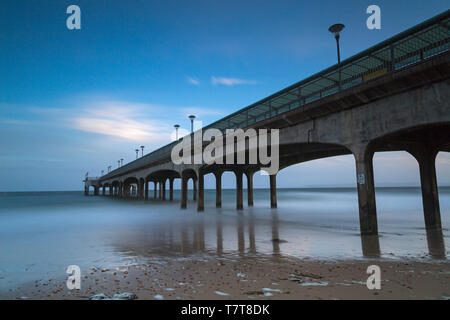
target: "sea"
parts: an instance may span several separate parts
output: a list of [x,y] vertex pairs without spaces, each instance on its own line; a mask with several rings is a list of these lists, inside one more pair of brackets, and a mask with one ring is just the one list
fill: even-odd
[[187,210],[180,210],[180,192],[175,189],[173,202],[152,199],[145,201],[119,199],[107,196],[86,196],[81,192],[14,192],[0,193],[0,297],[8,291],[34,281],[64,276],[69,265],[77,265],[83,270],[94,267],[101,268],[134,264],[149,260],[186,259],[210,256],[254,257],[259,255],[292,257],[302,259],[332,260],[351,259],[386,259],[443,261],[449,256],[450,240],[450,187],[439,187],[440,207],[443,232],[431,237],[425,229],[420,188],[412,187],[376,188],[376,199],[379,235],[376,239],[366,240],[360,237],[357,194],[355,188],[323,188],[277,189],[278,208],[271,210],[269,189],[254,189],[254,206],[237,211],[235,190],[228,189],[222,190],[222,208],[215,208],[215,190],[205,190],[205,211],[198,213],[190,192]]

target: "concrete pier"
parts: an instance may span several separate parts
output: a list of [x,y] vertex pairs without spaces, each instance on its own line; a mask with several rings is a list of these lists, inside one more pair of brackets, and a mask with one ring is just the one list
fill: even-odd
[[181,203],[180,205],[182,210],[187,208],[187,194],[188,182],[188,178],[184,175],[182,175],[181,190]]
[[169,178],[169,201],[173,201],[173,184],[174,180],[173,178]]
[[270,178],[270,198],[271,208],[277,208],[277,200],[276,179],[276,175],[274,174],[269,176]]
[[377,217],[375,195],[373,172],[373,152],[368,149],[366,145],[358,148],[354,154],[356,165],[356,174],[359,208],[360,230],[361,235],[378,235]]
[[243,172],[239,170],[237,170],[235,171],[236,179],[236,207],[238,210],[242,210],[243,208]]
[[218,171],[220,172],[215,172],[214,174],[216,181],[216,208],[221,208],[222,202],[222,185],[221,181],[222,177],[222,171]]
[[442,230],[439,200],[436,173],[435,162],[438,150],[428,146],[422,145],[411,150],[411,153],[417,161],[419,165],[421,186],[425,225],[427,230]]
[[149,200],[149,181],[146,181],[145,184],[145,191],[144,191],[145,193],[144,198],[146,201]]
[[250,171],[247,171],[246,173],[247,183],[247,187],[248,207],[253,206],[254,203],[253,198],[253,177],[254,173]]
[[198,194],[197,207],[197,211],[202,212],[200,211],[204,211],[204,175],[200,173],[198,179]]
[[161,182],[162,194],[162,200],[166,200],[166,179],[165,179]]

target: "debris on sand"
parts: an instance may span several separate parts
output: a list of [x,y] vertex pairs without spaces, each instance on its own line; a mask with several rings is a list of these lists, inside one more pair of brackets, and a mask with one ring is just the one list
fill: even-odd
[[277,289],[266,288],[262,288],[262,291],[265,292],[274,292],[281,293],[281,290]]
[[228,295],[230,294],[226,293],[219,291],[215,291],[215,294],[222,296],[230,296]]
[[132,300],[137,299],[137,298],[136,294],[127,292],[123,292],[125,293],[117,293],[113,295],[112,299],[115,300]]
[[101,294],[96,294],[90,297],[89,300],[113,300],[110,297],[103,293],[99,293]]
[[114,294],[112,298],[105,294],[104,293],[96,294],[90,297],[89,300],[132,300],[137,299],[137,298],[136,294],[127,292],[123,292],[125,293],[118,293]]

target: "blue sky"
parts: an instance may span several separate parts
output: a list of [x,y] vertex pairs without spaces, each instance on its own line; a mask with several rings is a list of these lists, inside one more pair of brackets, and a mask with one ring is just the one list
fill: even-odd
[[[136,146],[145,145],[148,152],[170,141],[173,124],[178,123],[188,130],[187,114],[194,113],[205,125],[327,67],[336,62],[335,41],[326,29],[338,21],[347,25],[341,37],[341,57],[346,58],[447,9],[449,1],[256,1],[123,1],[109,0],[33,1],[1,0],[0,8],[0,191],[57,190],[80,190],[85,171],[96,176],[109,165],[116,166],[117,159],[134,160]],[[354,160],[350,157],[336,157],[293,166],[280,172],[279,186],[292,187],[331,185],[354,185]],[[375,161],[376,182],[380,185],[417,184],[419,180],[416,163],[404,153],[376,154]],[[368,30],[365,23],[367,18],[366,9],[371,3],[381,6],[382,30]],[[67,30],[66,25],[66,7],[76,3],[81,9],[81,30]],[[438,158],[439,184],[450,184],[450,156],[441,153]],[[267,177],[256,178],[255,186],[267,187]],[[234,185],[227,175],[225,187]],[[212,180],[207,178],[206,187],[211,186]]]

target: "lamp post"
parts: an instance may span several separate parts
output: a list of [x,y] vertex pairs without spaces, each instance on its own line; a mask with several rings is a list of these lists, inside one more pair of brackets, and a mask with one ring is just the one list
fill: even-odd
[[138,159],[138,155],[139,149],[135,149],[136,155],[136,159]]
[[111,166],[108,166],[108,174],[111,170]]
[[340,60],[340,44],[339,46],[340,33],[345,27],[345,25],[343,24],[335,24],[331,26],[330,26],[328,30],[333,34],[336,40],[337,48],[338,65],[339,75],[339,92],[341,89],[341,79]]
[[195,118],[196,118],[195,115],[189,115],[189,118],[191,122],[191,133],[193,133],[194,129],[193,123]]
[[121,167],[123,164],[123,158],[120,159]]
[[141,155],[143,157],[144,150],[145,146],[140,146],[142,152]]
[[178,130],[180,126],[181,125],[175,124],[174,127],[176,131],[176,141],[178,141]]
[[118,168],[120,168],[120,160],[118,160]]
[[104,170],[101,170],[101,176],[105,175],[104,174]]

